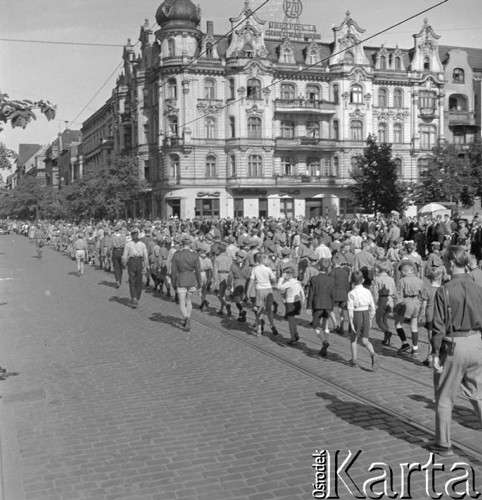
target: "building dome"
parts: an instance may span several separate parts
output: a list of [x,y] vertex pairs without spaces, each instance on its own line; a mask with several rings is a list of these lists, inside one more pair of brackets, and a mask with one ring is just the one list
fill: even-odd
[[163,27],[167,25],[172,25],[190,27],[197,27],[200,22],[200,11],[199,7],[195,6],[191,0],[164,0],[162,4],[159,7],[156,13],[156,20],[159,26]]

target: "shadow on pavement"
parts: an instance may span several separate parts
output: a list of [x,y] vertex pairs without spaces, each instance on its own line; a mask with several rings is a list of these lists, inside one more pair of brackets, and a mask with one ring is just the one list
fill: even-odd
[[69,272],[68,275],[71,276],[79,277],[79,272],[77,271],[71,271],[73,272]]
[[2,302],[1,304],[0,302],[0,306],[6,305],[9,303],[7,302]]
[[17,376],[21,374],[18,372],[8,372],[0,374],[0,381],[3,381],[10,377]]
[[[476,430],[482,430],[482,424],[478,421],[477,417],[473,411],[469,408],[461,406],[456,405],[453,407],[452,418],[456,421],[461,425],[468,428]],[[435,402],[429,398],[422,395],[414,394],[410,396],[412,400],[425,403],[425,407],[434,411],[435,407]]]
[[172,326],[176,328],[180,328],[180,324],[182,320],[180,317],[176,317],[168,315],[164,315],[159,313],[154,313],[153,315],[149,317],[150,321],[163,323]]
[[131,301],[129,298],[125,297],[112,296],[109,300],[111,302],[116,302],[127,307],[131,308]]
[[113,288],[116,288],[116,283],[104,280],[96,284],[98,285],[101,285]]

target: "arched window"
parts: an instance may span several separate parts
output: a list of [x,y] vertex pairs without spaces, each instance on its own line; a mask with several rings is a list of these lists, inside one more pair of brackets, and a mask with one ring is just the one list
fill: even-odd
[[180,160],[178,155],[171,155],[169,159],[169,174],[170,178],[177,179],[177,181],[180,177]]
[[462,112],[467,111],[468,107],[468,103],[467,98],[465,95],[459,94],[452,94],[449,98],[449,111],[452,112]]
[[378,92],[378,106],[384,108],[388,106],[388,93],[387,89],[383,88],[380,88]]
[[338,141],[339,139],[339,121],[337,120],[333,120],[333,139]]
[[321,176],[320,175],[320,159],[315,157],[311,157],[307,159],[307,175],[313,177]]
[[419,106],[420,108],[429,109],[434,109],[435,107],[436,93],[431,91],[420,91],[419,96]]
[[206,79],[204,82],[204,98],[212,100],[216,98],[215,87],[215,81],[212,79]]
[[403,125],[400,123],[395,123],[394,125],[393,132],[394,138],[393,142],[396,143],[402,143],[403,141]]
[[228,175],[231,177],[235,177],[237,176],[236,165],[236,157],[233,155],[229,155],[228,158]]
[[258,139],[262,137],[262,121],[260,117],[249,117],[248,120],[248,138],[253,138]]
[[421,149],[433,149],[436,145],[436,140],[437,130],[435,126],[431,125],[420,125],[420,145]]
[[171,38],[169,39],[168,40],[168,57],[174,57],[175,55],[175,40]]
[[427,56],[424,57],[423,69],[427,71],[430,71],[431,67],[430,62],[430,58]]
[[464,70],[460,68],[455,68],[453,71],[453,83],[456,83],[461,84],[465,83],[465,77]]
[[177,137],[178,135],[178,117],[174,115],[168,117],[169,135],[172,137]]
[[401,59],[398,55],[394,60],[394,64],[395,70],[400,70],[402,69],[401,64]]
[[333,84],[333,100],[335,104],[338,104],[339,102],[339,86],[335,84],[334,86]]
[[167,98],[172,99],[177,99],[177,83],[176,79],[172,78],[168,80],[167,87]]
[[230,116],[229,119],[229,137],[231,138],[235,138],[236,136],[235,118],[234,116]]
[[247,58],[253,58],[254,56],[254,49],[252,45],[248,43],[246,44],[245,44],[243,48],[244,56]]
[[253,100],[257,100],[262,98],[261,95],[260,91],[261,87],[261,81],[257,79],[253,78],[252,78],[247,81],[247,98]]
[[293,176],[295,172],[295,165],[293,159],[290,157],[284,157],[286,158],[282,158],[281,165],[281,174],[284,176]]
[[308,121],[306,126],[307,132],[307,136],[311,138],[319,138],[320,136],[320,123],[317,121],[312,120]]
[[350,97],[350,102],[352,103],[359,104],[363,102],[363,89],[361,85],[355,85],[351,86]]
[[215,118],[211,117],[207,117],[205,120],[205,138],[208,139],[214,139],[216,136],[216,122]]
[[379,123],[378,128],[378,139],[379,143],[386,143],[387,141],[387,127],[386,123]]
[[250,155],[248,159],[248,176],[252,178],[260,178],[263,176],[262,165],[262,157],[259,155]]
[[206,163],[205,176],[206,178],[210,178],[217,177],[216,161],[216,157],[213,155],[208,155],[206,158]]
[[307,88],[307,99],[311,101],[317,101],[321,99],[321,94],[320,87],[316,85],[308,85]]
[[363,122],[359,120],[353,120],[350,125],[351,133],[351,139],[354,141],[362,141],[364,140],[363,127]]
[[318,56],[316,51],[310,51],[308,55],[307,62],[310,65],[315,65],[318,61]]
[[293,121],[289,120],[283,120],[281,123],[281,137],[284,138],[290,139],[294,137],[295,131],[295,126]]
[[282,60],[283,63],[290,63],[291,61],[291,50],[287,48],[286,47],[283,51],[283,55]]
[[340,177],[339,166],[339,158],[338,156],[334,156],[333,159],[333,163],[332,176],[336,177]]
[[211,42],[207,42],[206,45],[206,54],[205,54],[207,58],[212,58],[213,56],[213,45]]
[[397,108],[402,108],[403,106],[403,90],[398,88],[394,90],[394,107]]
[[344,64],[349,65],[353,65],[354,63],[354,56],[352,52],[350,51],[346,51],[344,57]]
[[281,99],[286,100],[291,100],[295,99],[295,95],[296,89],[294,84],[282,84],[281,87]]
[[230,78],[229,81],[229,99],[235,99],[235,82],[233,78]]
[[387,69],[387,60],[386,56],[380,56],[380,69]]
[[401,179],[403,174],[403,166],[402,159],[400,158],[396,158],[395,157],[394,162],[396,166],[396,171],[398,179]]

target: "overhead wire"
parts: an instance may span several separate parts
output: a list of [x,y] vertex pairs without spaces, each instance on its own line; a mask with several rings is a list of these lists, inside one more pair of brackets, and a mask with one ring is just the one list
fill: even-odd
[[[294,72],[288,77],[281,78],[257,90],[256,93],[259,93],[272,87],[284,81],[290,80],[292,76],[303,72],[311,68],[318,66],[331,58],[355,47],[390,30],[407,22],[448,2],[450,0],[442,0],[436,4],[420,11],[406,18],[355,43],[323,59]],[[216,110],[220,111],[227,108],[232,105],[243,101],[247,99],[247,96],[231,101]],[[210,114],[206,113],[181,125],[185,127],[202,119]]]

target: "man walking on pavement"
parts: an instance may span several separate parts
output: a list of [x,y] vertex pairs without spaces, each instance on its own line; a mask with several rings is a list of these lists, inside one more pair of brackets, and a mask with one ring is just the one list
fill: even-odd
[[131,230],[132,240],[126,243],[123,254],[122,261],[127,267],[129,279],[129,284],[131,299],[131,304],[133,308],[136,308],[140,299],[143,285],[143,276],[144,272],[148,272],[149,264],[147,249],[145,244],[139,240],[139,230],[135,228]]
[[171,268],[171,274],[172,286],[176,289],[180,308],[183,317],[183,321],[181,325],[185,330],[190,331],[190,320],[192,309],[192,294],[201,288],[201,282],[200,263],[199,256],[191,250],[191,238],[187,236],[182,239],[182,249],[175,252],[172,257]]
[[123,267],[122,258],[124,253],[124,249],[126,244],[126,238],[122,230],[122,226],[118,224],[114,229],[114,233],[111,238],[112,258],[112,262],[116,283],[116,288],[120,288],[122,280]]
[[439,288],[435,296],[432,343],[435,397],[435,442],[427,446],[428,450],[445,457],[454,455],[451,447],[450,428],[452,412],[459,387],[462,386],[462,391],[472,404],[478,420],[482,423],[482,312],[481,308],[482,298],[482,288],[473,282],[466,272],[468,261],[468,254],[463,246],[449,246],[444,253],[444,264],[451,280]]

